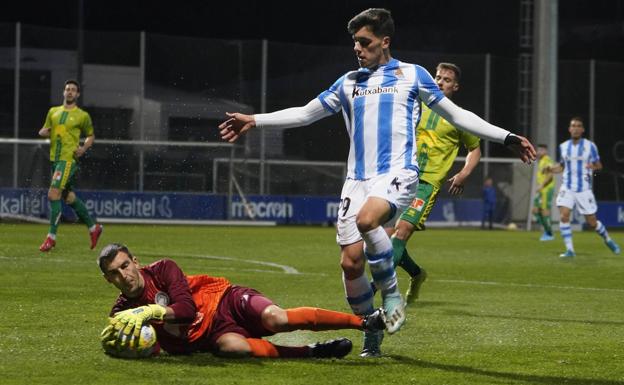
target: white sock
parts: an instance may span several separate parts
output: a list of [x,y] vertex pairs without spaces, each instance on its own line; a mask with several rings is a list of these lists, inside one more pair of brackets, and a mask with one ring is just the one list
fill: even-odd
[[392,243],[382,226],[380,226],[375,229],[361,234],[365,242],[365,252],[373,279],[377,288],[381,293],[383,298],[390,294],[398,294],[398,285],[396,273],[393,264],[393,252]]
[[572,231],[571,226],[569,222],[568,223],[560,222],[559,226],[561,235],[564,241],[567,250],[574,251],[573,243],[572,238]]
[[372,313],[374,310],[373,304],[374,296],[370,282],[366,276],[366,274],[362,274],[361,276],[353,280],[348,280],[343,273],[343,282],[347,300],[354,314],[359,315],[366,315]]
[[56,240],[56,234],[54,234],[48,233],[47,237],[52,238],[50,239]]
[[595,231],[606,241],[612,240],[611,239],[605,227],[602,223],[601,221],[597,221],[597,225]]

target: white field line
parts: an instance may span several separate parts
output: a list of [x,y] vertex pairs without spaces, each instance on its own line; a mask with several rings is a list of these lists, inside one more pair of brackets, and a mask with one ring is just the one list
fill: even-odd
[[[143,251],[140,254],[156,257],[163,257],[172,258],[175,256],[193,258],[220,260],[226,260],[258,265],[278,268],[280,270],[252,269],[244,269],[225,267],[219,267],[218,270],[227,270],[244,271],[268,273],[278,273],[298,275],[319,275],[324,276],[327,274],[321,273],[302,273],[293,267],[285,265],[270,262],[235,258],[229,257],[192,254],[181,254],[177,253],[173,254],[164,254],[154,253]],[[52,262],[61,263],[76,263],[75,260],[53,258],[41,257],[34,257],[27,260]],[[11,257],[0,255],[0,259],[11,260],[17,260],[24,261],[25,258]],[[91,262],[82,261],[78,263],[89,263]],[[97,264],[94,258],[94,263]]]
[[298,270],[293,267],[286,265],[279,264],[271,262],[253,260],[245,259],[240,259],[229,257],[207,255],[178,253],[168,255],[164,254],[148,252],[144,252],[142,253],[157,257],[170,257],[170,255],[173,255],[181,257],[194,258],[206,259],[221,260],[243,262],[251,264],[258,264],[256,265],[275,267],[282,270],[283,274],[301,274]]
[[[602,292],[613,292],[624,293],[624,289],[609,288],[582,287],[551,285],[512,283],[507,282],[485,281],[457,280],[449,279],[430,279],[429,282],[436,282],[456,284],[465,284],[487,286],[520,287],[565,290],[593,291]],[[226,267],[217,268],[223,270],[244,271],[270,273],[279,273],[299,275],[319,275],[324,276],[327,274],[319,273],[302,273],[292,267],[271,262],[243,259],[239,259],[230,257],[190,254],[180,254],[176,253],[175,256],[205,259],[223,260],[227,260],[280,268],[282,271],[258,269],[242,269]],[[75,260],[49,258],[43,257],[34,257],[27,260],[32,260],[64,263],[76,263]],[[9,257],[0,254],[0,259],[9,260],[17,260],[24,261],[25,258]],[[174,254],[156,254],[145,252],[143,253],[156,257],[170,257]],[[89,262],[83,261],[82,263],[86,264]]]

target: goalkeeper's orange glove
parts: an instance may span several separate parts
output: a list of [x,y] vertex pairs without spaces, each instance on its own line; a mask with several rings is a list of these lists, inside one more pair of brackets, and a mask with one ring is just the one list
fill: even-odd
[[[163,320],[166,313],[166,308],[165,306],[154,304],[147,305],[125,310],[117,313],[111,318],[110,322],[115,332],[119,334],[121,338],[121,346],[126,345],[130,340],[130,336],[134,333],[134,340],[138,341],[143,324],[152,319]],[[122,338],[124,334],[127,338]]]

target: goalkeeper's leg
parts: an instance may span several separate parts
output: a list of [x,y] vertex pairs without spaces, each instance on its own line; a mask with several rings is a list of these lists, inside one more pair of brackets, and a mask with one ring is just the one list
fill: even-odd
[[274,344],[266,340],[259,338],[247,338],[237,333],[228,333],[221,336],[217,341],[217,349],[216,354],[226,357],[237,358],[244,357],[273,358],[341,358],[348,354],[352,348],[352,344],[350,340],[343,338],[302,346],[283,346]]

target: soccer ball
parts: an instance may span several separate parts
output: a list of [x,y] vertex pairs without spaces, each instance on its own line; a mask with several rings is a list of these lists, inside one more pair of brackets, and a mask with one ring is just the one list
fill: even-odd
[[[156,332],[153,326],[148,324],[142,326],[140,333],[138,342],[135,341],[134,335],[128,336],[121,334],[117,334],[118,344],[114,346],[103,345],[105,352],[110,355],[121,358],[142,358],[149,357],[159,352],[159,346],[156,344],[157,340]],[[124,342],[129,338],[130,340],[127,346],[121,347],[120,343]]]
[[509,230],[513,231],[518,229],[517,225],[513,222],[510,222],[507,227],[507,230]]

